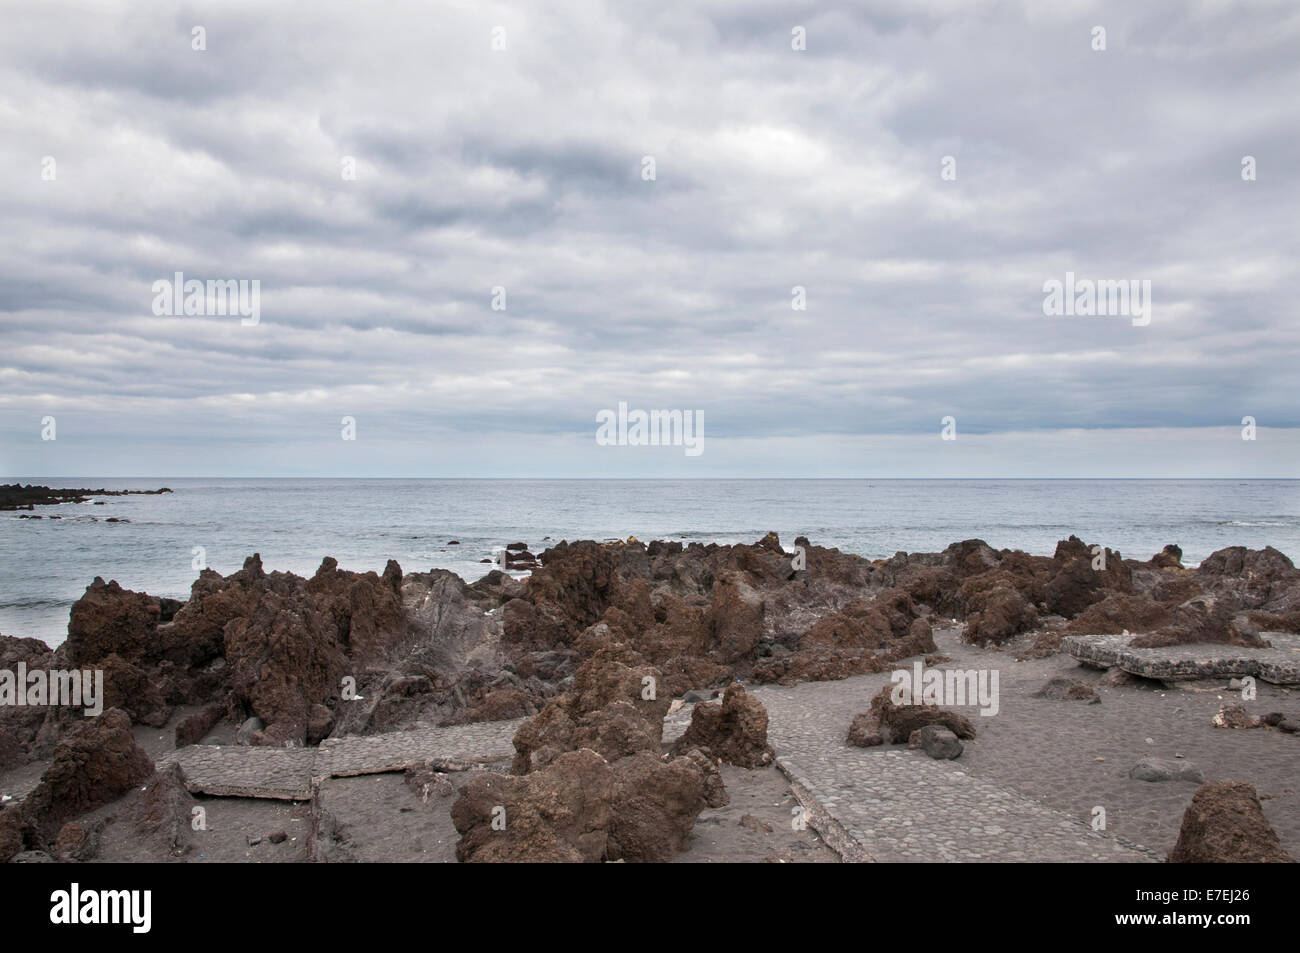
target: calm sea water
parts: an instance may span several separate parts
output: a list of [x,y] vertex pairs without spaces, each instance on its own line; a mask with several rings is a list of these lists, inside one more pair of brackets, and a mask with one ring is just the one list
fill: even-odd
[[[536,553],[560,539],[658,538],[721,543],[751,542],[773,529],[788,546],[798,536],[874,559],[905,551],[936,551],[957,540],[979,536],[994,546],[1050,555],[1057,540],[1072,534],[1119,549],[1125,556],[1147,558],[1167,543],[1179,543],[1190,566],[1224,545],[1272,546],[1300,558],[1300,481],[693,480],[689,481],[78,479],[30,477],[18,482],[108,489],[173,487],[172,495],[105,498],[106,505],[71,504],[34,510],[62,520],[21,520],[18,513],[0,513],[0,634],[41,638],[53,646],[65,640],[69,608],[96,575],[157,595],[185,598],[194,577],[194,548],[203,546],[207,565],[225,574],[238,569],[247,555],[259,551],[267,568],[311,574],[327,554],[349,570],[379,570],[394,557],[406,572],[447,567],[473,582],[492,567],[478,562],[510,542],[523,541]],[[110,515],[130,523],[104,523]]]

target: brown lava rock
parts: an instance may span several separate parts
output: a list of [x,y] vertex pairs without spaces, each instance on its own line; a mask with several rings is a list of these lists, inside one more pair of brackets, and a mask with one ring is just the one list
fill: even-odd
[[24,810],[45,836],[52,837],[64,821],[78,816],[116,799],[154,774],[153,763],[133,739],[130,718],[119,709],[110,709],[98,717],[85,720],[66,731],[55,748],[52,763],[23,805]]
[[848,743],[863,747],[872,746],[886,742],[901,744],[909,742],[912,733],[928,725],[940,725],[950,730],[960,739],[973,739],[976,733],[972,723],[962,715],[935,706],[914,704],[897,705],[892,701],[893,685],[885,685],[873,699],[869,711],[855,716],[849,732]]
[[1178,839],[1167,859],[1169,863],[1237,863],[1248,862],[1283,863],[1294,862],[1281,845],[1279,839],[1264,815],[1254,787],[1249,783],[1226,780],[1203,784],[1196,792],[1184,815]]
[[733,682],[725,691],[721,704],[696,703],[690,724],[673,749],[680,752],[696,747],[706,748],[714,756],[727,763],[746,768],[760,767],[772,762],[773,752],[767,741],[768,716],[761,702],[747,693],[739,682]]

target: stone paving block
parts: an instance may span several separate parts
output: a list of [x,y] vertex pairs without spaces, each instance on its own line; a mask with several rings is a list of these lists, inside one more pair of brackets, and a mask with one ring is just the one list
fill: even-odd
[[290,800],[310,800],[316,755],[315,749],[229,746],[188,746],[169,753],[157,762],[158,768],[174,761],[180,766],[188,789],[192,792],[218,796],[266,798]]
[[477,723],[463,726],[439,727],[419,727],[409,730],[366,736],[347,736],[322,742],[315,774],[321,777],[342,777],[402,770],[408,765],[431,759],[467,762],[486,762],[512,758],[514,754],[513,737],[523,719]]
[[318,748],[284,748],[229,746],[190,746],[168,753],[158,763],[160,767],[173,760],[180,765],[189,791],[211,795],[302,800],[311,799],[314,779],[383,773],[403,770],[406,766],[429,760],[451,762],[484,763],[513,757],[512,739],[523,719],[442,728],[429,726],[382,734],[328,739]]
[[1157,679],[1225,678],[1249,675],[1274,684],[1287,685],[1300,684],[1300,635],[1268,632],[1261,635],[1272,643],[1272,648],[1263,649],[1211,643],[1183,645],[1158,648],[1134,648],[1129,645],[1136,635],[1075,635],[1061,638],[1061,651],[1082,662],[1115,667],[1139,676]]

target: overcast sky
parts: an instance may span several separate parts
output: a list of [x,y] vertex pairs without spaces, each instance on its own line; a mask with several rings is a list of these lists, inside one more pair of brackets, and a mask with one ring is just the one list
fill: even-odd
[[[1300,5],[1284,2],[879,2],[247,3],[4,3],[0,52],[0,476],[146,476],[1299,476]],[[703,412],[704,449],[597,446],[596,413],[619,405]],[[1150,324],[1119,316],[1044,316],[1044,282],[1077,278],[1151,281]],[[184,277],[260,281],[260,318],[154,314],[154,281]],[[1257,440],[1241,440],[1244,416],[1256,418]],[[806,311],[792,309],[793,287],[806,288]],[[356,440],[342,440],[342,417],[355,418]],[[1256,180],[1243,180],[1242,157],[1254,156]],[[54,417],[56,440],[42,440],[42,418]],[[493,310],[493,288],[505,288],[505,310]],[[948,414],[958,439],[940,438]]]

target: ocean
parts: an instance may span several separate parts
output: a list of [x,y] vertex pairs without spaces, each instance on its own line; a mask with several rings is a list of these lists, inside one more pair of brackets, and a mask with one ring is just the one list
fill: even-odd
[[[1050,556],[1057,541],[1071,534],[1120,550],[1125,557],[1146,559],[1170,542],[1182,546],[1189,567],[1225,545],[1274,546],[1293,558],[1300,556],[1300,480],[692,480],[126,479],[7,477],[0,481],[110,489],[174,489],[169,495],[106,497],[102,507],[88,503],[38,507],[33,514],[62,515],[62,520],[23,520],[18,512],[0,512],[0,633],[59,643],[65,640],[69,609],[96,575],[156,595],[187,598],[199,546],[206,565],[228,575],[258,551],[266,568],[311,575],[328,554],[345,569],[381,571],[391,557],[407,572],[446,568],[473,582],[494,567],[481,561],[511,542],[524,541],[535,554],[560,540],[627,538],[729,543],[752,542],[774,529],[788,548],[797,536],[873,559],[904,551],[937,551],[954,541],[978,536],[992,545]],[[110,515],[131,522],[105,523]]]

